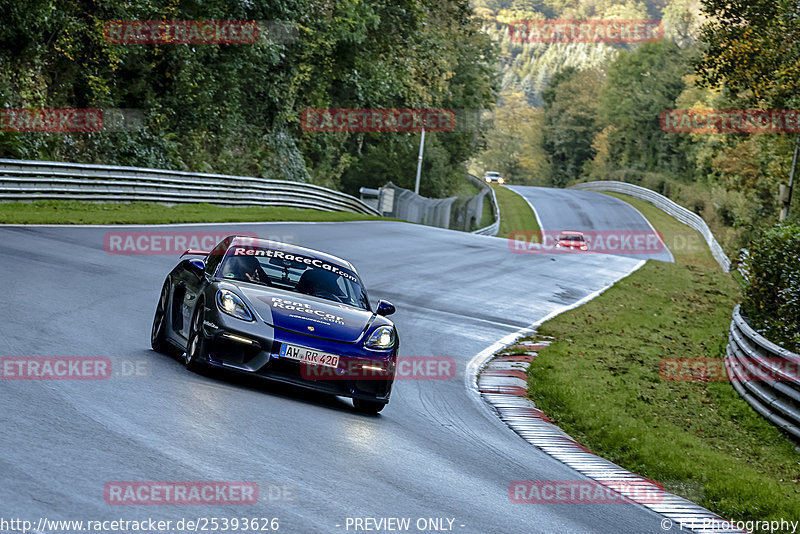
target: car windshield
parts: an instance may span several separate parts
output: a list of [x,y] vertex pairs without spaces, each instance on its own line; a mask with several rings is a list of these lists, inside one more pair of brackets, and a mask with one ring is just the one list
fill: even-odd
[[309,255],[301,255],[280,250],[258,247],[232,247],[226,254],[219,268],[219,276],[228,279],[237,280],[259,284],[317,297],[334,302],[369,310],[367,295],[357,275],[349,269]]
[[563,235],[558,239],[562,240],[571,241],[584,241],[584,237],[580,235]]

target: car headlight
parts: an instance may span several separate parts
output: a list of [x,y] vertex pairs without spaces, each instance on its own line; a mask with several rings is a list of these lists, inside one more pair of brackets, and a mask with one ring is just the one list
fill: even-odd
[[373,349],[384,350],[394,347],[396,340],[396,336],[394,328],[387,326],[382,326],[374,330],[365,343],[365,347]]
[[221,289],[217,291],[216,299],[217,307],[222,312],[239,319],[246,321],[252,321],[253,317],[251,313],[240,297],[231,291],[225,289]]
[[504,184],[504,180],[501,176],[499,179],[498,177],[498,183],[500,184]]

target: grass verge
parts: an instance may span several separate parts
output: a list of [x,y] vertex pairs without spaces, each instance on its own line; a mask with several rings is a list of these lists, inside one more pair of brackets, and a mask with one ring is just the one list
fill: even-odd
[[284,207],[221,207],[205,203],[191,204],[180,204],[171,206],[149,202],[107,203],[58,200],[38,200],[40,201],[0,203],[0,223],[15,224],[155,224],[203,222],[214,223],[220,222],[320,221],[387,220],[381,217],[345,212],[328,212],[310,209],[299,209]]
[[512,232],[519,231],[535,231],[539,230],[535,215],[528,204],[522,196],[502,186],[496,185],[491,185],[495,192],[500,212],[501,219],[498,237],[509,237]]
[[795,444],[745,403],[728,382],[667,381],[660,374],[660,363],[667,358],[722,358],[733,306],[741,299],[738,284],[722,272],[697,234],[646,202],[615,194],[639,209],[662,234],[674,253],[676,264],[652,261],[589,303],[554,318],[539,329],[537,336],[551,336],[554,342],[540,353],[529,368],[529,394],[538,407],[574,438],[594,452],[630,470],[658,482],[667,488],[731,520],[800,520],[800,453]]
[[491,225],[494,221],[494,218],[492,208],[492,203],[490,195],[484,195],[482,206],[481,224],[477,226],[482,227]]

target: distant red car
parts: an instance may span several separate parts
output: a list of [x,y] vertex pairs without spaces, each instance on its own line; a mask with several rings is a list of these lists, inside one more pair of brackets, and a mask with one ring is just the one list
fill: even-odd
[[564,231],[556,238],[556,248],[586,251],[588,250],[588,245],[582,232]]

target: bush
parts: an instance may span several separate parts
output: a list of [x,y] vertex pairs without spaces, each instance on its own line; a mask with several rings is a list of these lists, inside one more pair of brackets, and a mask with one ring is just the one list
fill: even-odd
[[742,305],[742,310],[751,325],[769,340],[794,352],[800,352],[800,226],[789,224],[782,224],[770,228],[757,240],[752,243],[748,262],[749,280]]

